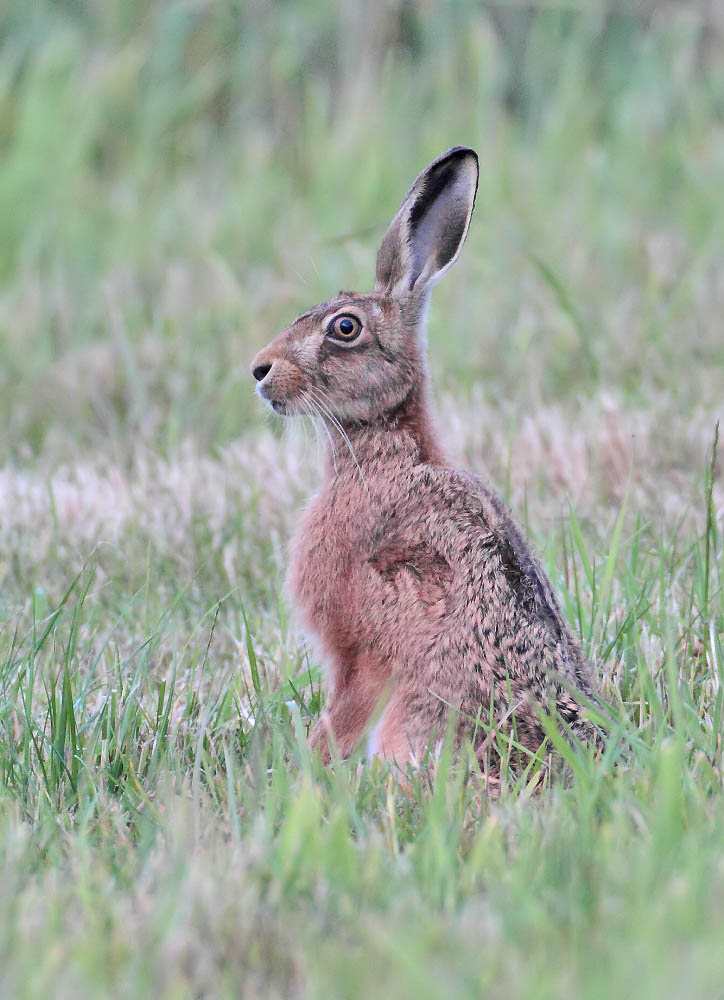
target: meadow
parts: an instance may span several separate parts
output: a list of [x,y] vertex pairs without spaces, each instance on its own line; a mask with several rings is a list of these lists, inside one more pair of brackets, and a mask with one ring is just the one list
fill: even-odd
[[[724,997],[724,241],[724,26],[715,4],[498,3],[389,0],[376,4],[305,2],[7,0],[0,10],[0,996],[7,997],[656,997]],[[531,537],[598,675],[614,733],[604,754],[551,740],[566,762],[539,788],[509,775],[494,800],[467,756],[430,761],[404,789],[382,763],[358,757],[324,769],[306,748],[306,732],[324,705],[321,665],[297,628],[282,585],[293,522],[320,478],[320,444],[310,424],[289,425],[261,411],[247,367],[254,353],[302,310],[342,288],[370,288],[377,244],[410,181],[431,158],[458,142],[476,147],[482,166],[476,211],[463,257],[433,293],[428,343],[441,434],[456,461],[495,484]]]

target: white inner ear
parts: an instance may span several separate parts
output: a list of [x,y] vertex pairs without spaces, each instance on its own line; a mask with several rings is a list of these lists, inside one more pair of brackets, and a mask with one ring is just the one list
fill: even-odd
[[[436,282],[452,265],[458,257],[468,231],[473,210],[477,179],[477,166],[472,157],[466,157],[463,161],[447,166],[451,176],[437,196],[433,196],[429,204],[425,204],[426,194],[424,189],[408,211],[407,225],[409,252],[409,288],[420,287]],[[435,177],[428,182],[434,186]],[[419,219],[414,217],[419,211]]]
[[468,231],[476,195],[478,176],[478,158],[472,149],[456,147],[436,160],[420,174],[407,194],[381,242],[376,261],[375,290],[400,300],[407,299],[414,290],[417,297],[442,276],[457,258]]

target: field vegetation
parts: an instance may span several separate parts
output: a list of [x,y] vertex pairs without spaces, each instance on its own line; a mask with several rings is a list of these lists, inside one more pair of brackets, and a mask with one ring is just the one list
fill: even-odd
[[[6,0],[0,8],[0,993],[3,997],[194,996],[714,998],[724,995],[724,482],[721,474],[724,404],[724,29],[718,4],[385,0],[379,4],[210,0]],[[370,288],[377,242],[413,177],[434,155],[460,142],[480,151],[482,183],[464,256],[433,294],[428,341],[442,436],[458,462],[495,484],[531,536],[600,679],[615,735],[603,756],[559,743],[566,764],[538,790],[510,776],[493,800],[469,760],[441,755],[402,789],[383,764],[358,758],[325,769],[306,750],[305,733],[325,702],[320,663],[297,628],[283,590],[287,543],[296,517],[320,477],[319,442],[311,425],[287,426],[261,412],[247,368],[253,353],[302,310],[342,288]]]

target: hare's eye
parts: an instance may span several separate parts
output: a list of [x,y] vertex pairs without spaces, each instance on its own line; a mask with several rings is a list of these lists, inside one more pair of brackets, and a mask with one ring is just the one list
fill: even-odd
[[329,325],[327,332],[334,339],[349,342],[355,339],[360,333],[362,329],[362,325],[360,321],[356,316],[349,314],[342,314],[334,318]]

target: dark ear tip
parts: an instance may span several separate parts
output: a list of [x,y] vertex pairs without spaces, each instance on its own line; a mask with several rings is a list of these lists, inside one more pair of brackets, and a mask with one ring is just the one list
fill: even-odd
[[443,156],[472,156],[477,162],[478,158],[478,154],[472,147],[468,147],[459,145],[450,148]]
[[479,165],[479,158],[477,153],[472,147],[456,146],[451,148],[439,158],[438,163],[443,163],[453,159],[462,160],[466,158],[471,158],[475,161],[476,169]]
[[468,167],[472,166],[474,170],[476,189],[479,178],[479,160],[477,152],[472,147],[456,146],[451,148],[444,153],[428,167],[427,173],[436,173],[442,168],[454,165],[454,169],[463,168],[466,162]]

